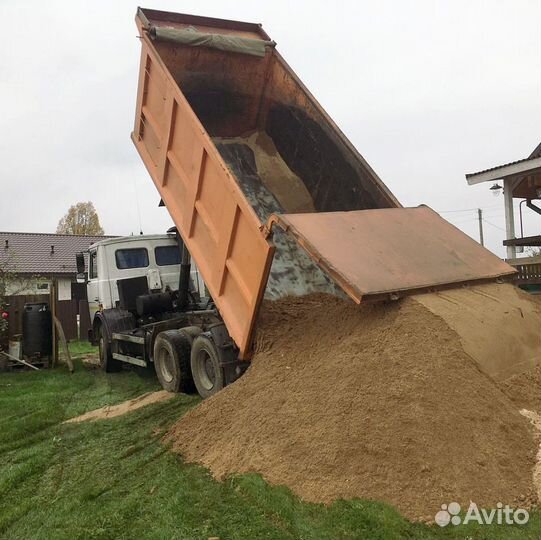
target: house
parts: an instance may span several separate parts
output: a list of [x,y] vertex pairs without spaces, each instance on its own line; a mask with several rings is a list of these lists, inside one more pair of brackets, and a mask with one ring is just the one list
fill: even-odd
[[6,295],[25,295],[48,294],[53,280],[57,281],[57,301],[70,300],[79,296],[75,291],[81,291],[81,287],[76,283],[76,253],[86,251],[91,244],[113,236],[84,236],[60,234],[8,232],[0,232],[0,272],[7,272],[10,278],[6,280]]
[[[523,257],[517,258],[517,248],[531,247],[536,248],[541,248],[541,234],[530,236],[524,236],[522,219],[523,209],[523,204],[530,210],[541,216],[541,142],[530,155],[523,159],[474,173],[466,174],[466,178],[469,185],[474,185],[486,182],[492,183],[491,190],[503,190],[504,199],[506,230],[506,237],[503,243],[507,251],[507,261],[518,270],[517,283],[529,288],[534,285],[537,289],[541,284],[541,256]],[[521,199],[518,208],[519,227],[517,228],[514,201]],[[517,237],[517,229],[521,232]]]

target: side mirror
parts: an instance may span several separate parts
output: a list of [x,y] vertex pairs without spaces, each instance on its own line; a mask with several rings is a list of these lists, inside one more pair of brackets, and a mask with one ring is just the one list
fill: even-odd
[[76,254],[77,277],[78,280],[79,278],[79,274],[84,274],[85,272],[85,268],[84,253],[80,252]]
[[81,283],[83,284],[87,282],[87,276],[86,272],[80,273],[78,272],[76,275],[76,281],[77,283]]

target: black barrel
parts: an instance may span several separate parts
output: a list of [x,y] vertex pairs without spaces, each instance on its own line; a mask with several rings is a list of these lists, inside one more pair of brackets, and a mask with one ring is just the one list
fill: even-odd
[[27,356],[32,356],[36,355],[45,356],[50,356],[52,352],[52,317],[48,303],[27,303],[24,305],[23,318],[23,354]]

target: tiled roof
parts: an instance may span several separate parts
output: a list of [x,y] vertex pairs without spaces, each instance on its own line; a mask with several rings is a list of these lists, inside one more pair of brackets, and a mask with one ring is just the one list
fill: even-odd
[[7,267],[9,271],[16,273],[48,275],[55,274],[76,274],[76,253],[87,250],[91,244],[113,236],[86,236],[57,234],[35,233],[0,232],[0,267]]

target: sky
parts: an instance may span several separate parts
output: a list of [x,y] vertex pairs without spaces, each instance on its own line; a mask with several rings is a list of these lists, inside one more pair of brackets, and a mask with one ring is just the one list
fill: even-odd
[[[143,7],[261,23],[287,61],[404,206],[427,204],[469,235],[478,239],[477,207],[484,209],[485,246],[503,257],[504,217],[503,196],[493,197],[487,184],[468,186],[464,174],[527,157],[541,140],[541,0],[430,0],[326,1],[182,0],[147,0]],[[134,119],[140,46],[134,21],[137,3],[129,0],[58,1],[0,0],[4,47],[0,60],[0,99],[4,106],[0,121],[1,192],[0,197],[0,231],[53,232],[70,205],[89,200],[94,203],[106,234],[159,233],[173,225],[166,209],[158,207],[159,197],[130,139]],[[539,216],[525,210],[524,235],[541,233]]]

